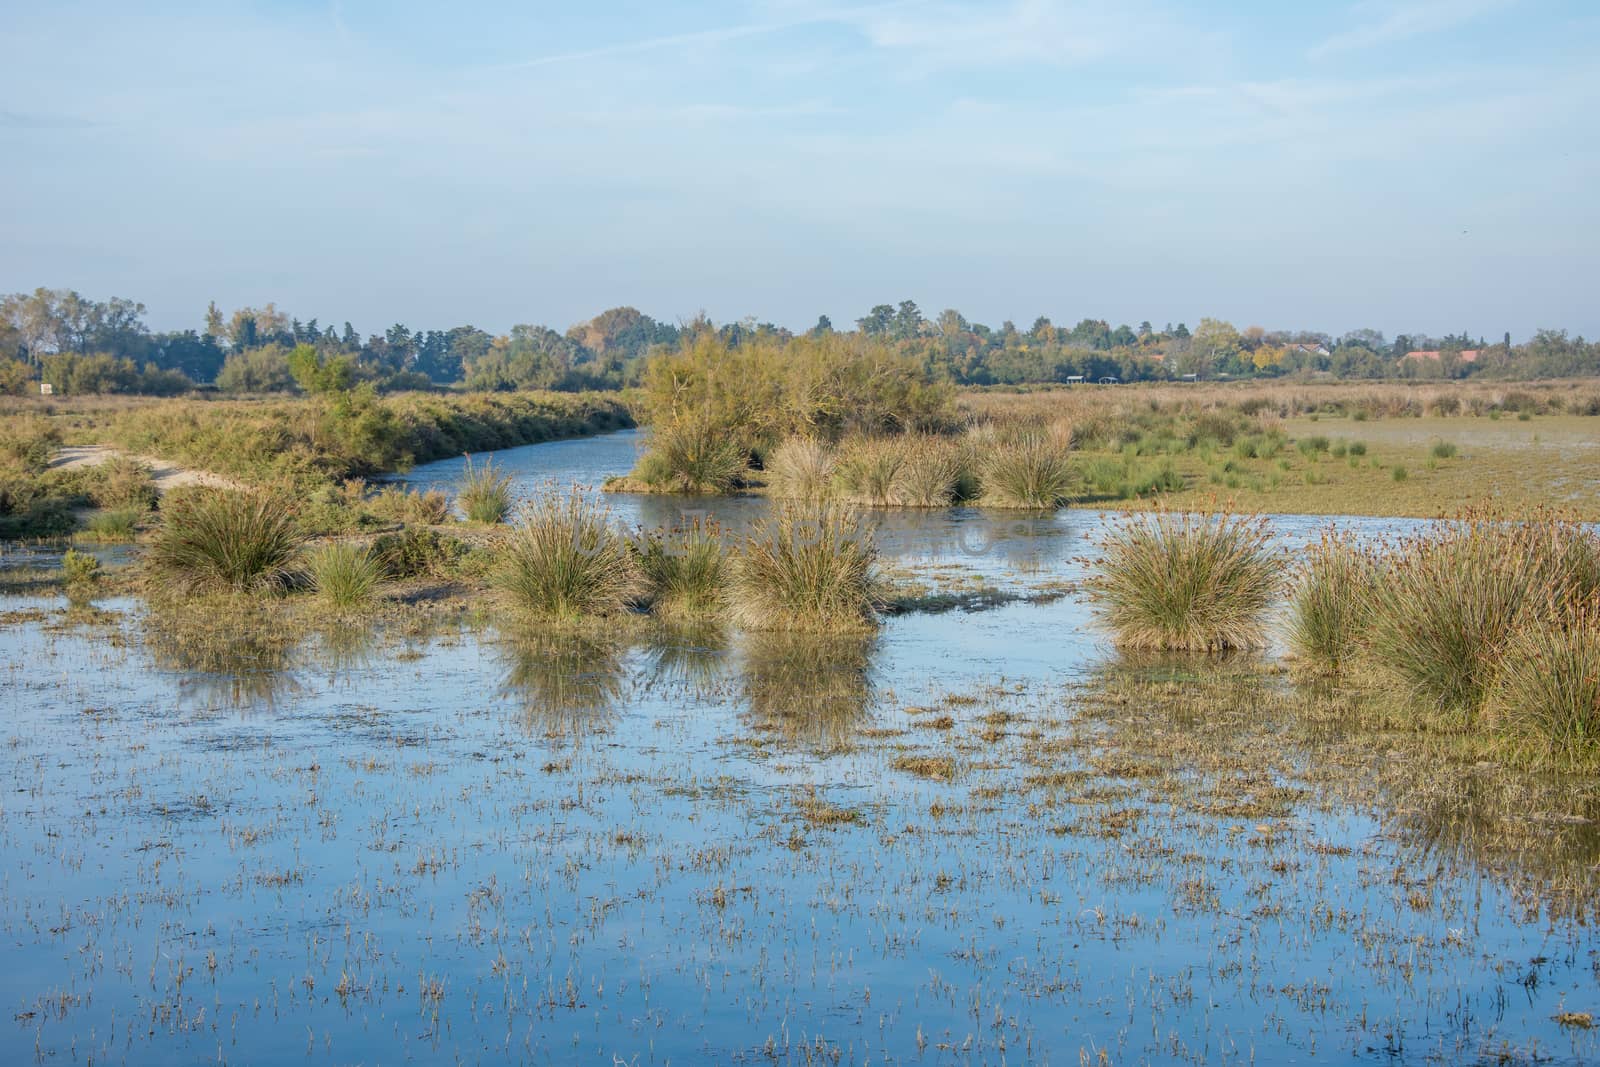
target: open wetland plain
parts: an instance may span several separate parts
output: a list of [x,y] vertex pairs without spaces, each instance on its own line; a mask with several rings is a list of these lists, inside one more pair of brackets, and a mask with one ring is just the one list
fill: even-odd
[[[1226,656],[1119,652],[1098,623],[1084,582],[1111,519],[1081,509],[1028,517],[959,509],[878,514],[877,546],[904,595],[875,631],[813,635],[654,620],[566,629],[515,624],[489,610],[276,623],[270,610],[175,611],[129,596],[69,597],[13,567],[0,621],[5,788],[0,797],[1,1060],[8,1063],[521,1061],[625,1063],[1585,1062],[1599,1055],[1600,945],[1595,936],[1600,797],[1593,775],[1541,770],[1392,718],[1369,689],[1295,671],[1282,646]],[[501,457],[519,490],[548,479],[595,482],[633,462],[632,433],[520,448]],[[768,505],[762,500],[616,497],[621,520],[665,524],[668,509],[709,509],[734,525]],[[1327,519],[1277,517],[1270,548],[1286,556],[1318,539]],[[1421,524],[1402,519],[1344,519],[1340,526],[1365,543],[1403,536]],[[413,473],[418,483],[455,476],[448,464]]]

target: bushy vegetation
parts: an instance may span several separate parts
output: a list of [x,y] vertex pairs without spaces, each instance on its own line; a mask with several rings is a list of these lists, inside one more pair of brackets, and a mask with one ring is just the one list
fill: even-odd
[[1373,559],[1347,536],[1329,532],[1308,550],[1291,600],[1288,635],[1290,646],[1302,660],[1321,671],[1336,672],[1348,666],[1361,650],[1369,628],[1373,587],[1378,569]]
[[797,436],[785,439],[767,458],[765,473],[769,491],[773,497],[813,501],[825,500],[832,495],[836,460],[831,446],[814,438]]
[[290,508],[272,494],[254,490],[207,489],[170,494],[162,510],[162,521],[150,545],[147,560],[155,577],[187,593],[222,591],[246,592],[279,590],[288,584],[303,539]]
[[[832,443],[851,433],[873,436],[949,427],[953,416],[953,390],[920,365],[871,340],[832,333],[781,340],[758,338],[732,345],[712,332],[699,333],[678,351],[654,355],[645,366],[639,404],[646,422],[666,429],[635,473],[648,484],[709,483],[701,473],[684,467],[682,462],[736,449],[745,461],[759,461],[791,435]],[[704,446],[672,453],[662,447],[683,436],[692,442],[718,443],[718,453]]]
[[1522,628],[1503,649],[1487,694],[1486,714],[1495,727],[1514,737],[1535,739],[1548,750],[1564,758],[1591,756],[1600,744],[1600,603],[1591,603],[1558,622],[1540,621]]
[[610,512],[578,490],[567,492],[552,489],[545,490],[523,506],[504,543],[498,548],[499,564],[493,580],[514,610],[525,615],[566,622],[625,611],[640,589],[640,575],[632,551],[611,520]]
[[787,503],[775,506],[767,518],[753,525],[745,538],[734,572],[733,606],[737,619],[748,629],[833,632],[871,629],[875,624],[874,596],[876,549],[870,530],[856,511],[834,504],[810,505]]
[[62,562],[63,580],[70,586],[81,587],[97,578],[100,573],[100,560],[92,555],[69,548],[63,555]]
[[1560,623],[1578,605],[1587,603],[1600,589],[1600,547],[1593,536],[1573,524],[1546,517],[1530,521],[1508,521],[1484,516],[1445,523],[1430,532],[1405,540],[1385,563],[1374,588],[1369,640],[1372,662],[1390,677],[1414,704],[1456,716],[1470,725],[1482,709],[1497,668],[1514,636],[1525,627]]
[[721,530],[713,523],[696,519],[673,529],[647,532],[634,543],[640,571],[644,577],[649,605],[655,614],[667,617],[701,617],[719,613],[726,604],[729,559]]
[[342,540],[324,545],[307,554],[306,568],[316,592],[333,606],[346,609],[360,607],[370,601],[383,580],[386,570],[383,562],[366,547]]
[[511,478],[496,470],[491,459],[475,468],[469,457],[465,465],[457,496],[457,502],[468,521],[492,525],[503,523],[512,511]]
[[1096,610],[1121,647],[1138,650],[1219,651],[1260,648],[1264,642],[1266,615],[1280,587],[1281,562],[1267,549],[1268,528],[1261,519],[1228,514],[1207,515],[1162,513],[1126,518],[1107,539],[1090,588]]
[[736,438],[727,436],[726,427],[679,412],[655,424],[650,429],[649,448],[635,472],[638,479],[652,488],[688,494],[725,494],[740,484],[747,469],[748,453]]
[[1053,509],[1069,502],[1076,481],[1069,458],[1070,431],[1062,430],[1055,433],[1030,431],[1000,443],[980,458],[979,467],[983,504],[992,507],[1027,509]]

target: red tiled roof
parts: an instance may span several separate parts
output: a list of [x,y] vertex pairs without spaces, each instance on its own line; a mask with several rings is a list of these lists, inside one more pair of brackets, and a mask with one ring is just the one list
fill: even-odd
[[[1407,353],[1403,358],[1407,360],[1430,360],[1437,361],[1442,358],[1440,350],[1415,350]],[[1481,350],[1462,350],[1457,355],[1462,362],[1469,363],[1476,362]]]

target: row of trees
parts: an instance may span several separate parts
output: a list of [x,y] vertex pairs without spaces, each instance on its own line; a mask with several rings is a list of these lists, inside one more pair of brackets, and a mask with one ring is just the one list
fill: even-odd
[[[66,289],[0,296],[0,390],[20,391],[41,380],[63,393],[177,393],[200,383],[231,392],[324,391],[368,384],[379,390],[455,387],[478,390],[615,388],[641,382],[649,356],[680,350],[707,336],[726,346],[786,344],[797,336],[785,328],[752,319],[718,325],[702,315],[681,325],[665,324],[631,307],[614,308],[562,332],[540,325],[519,325],[499,336],[470,325],[415,331],[400,323],[363,338],[348,321],[337,326],[295,318],[272,303],[224,311],[211,303],[200,331],[151,332],[144,322],[145,305],[119,297],[100,302]],[[1191,330],[1185,323],[1118,325],[1087,318],[1067,328],[1040,316],[1024,331],[1008,320],[996,328],[970,321],[954,308],[927,318],[913,300],[875,306],[848,331],[838,331],[824,315],[805,337],[857,336],[889,347],[945,381],[973,385],[1060,382],[1074,378],[1135,380],[1324,374],[1344,378],[1496,376],[1510,378],[1600,374],[1600,345],[1546,330],[1522,345],[1512,345],[1509,334],[1493,345],[1466,335],[1401,335],[1390,341],[1379,331],[1361,328],[1336,337],[1312,331],[1272,331],[1204,318]],[[1412,350],[1438,351],[1440,358],[1405,359]]]

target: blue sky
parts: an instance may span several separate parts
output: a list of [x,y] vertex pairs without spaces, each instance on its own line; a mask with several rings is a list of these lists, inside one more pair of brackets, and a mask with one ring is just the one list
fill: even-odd
[[1365,0],[1332,3],[1015,0],[816,4],[787,0],[575,4],[296,0],[147,4],[58,1],[0,6],[0,191],[0,292],[45,285],[144,300],[157,328],[198,326],[204,306],[266,303],[373,333],[398,320],[414,326],[568,324],[624,302],[670,321],[704,310],[720,321],[752,315],[802,329],[824,312],[843,325],[876,303],[913,298],[930,314],[950,305],[979,321],[1195,322],[1204,314],[1270,327],[1527,334],[1543,325],[1600,334],[1596,240],[1600,233],[1600,6],[1586,0]]

